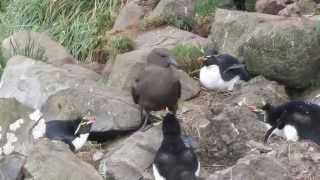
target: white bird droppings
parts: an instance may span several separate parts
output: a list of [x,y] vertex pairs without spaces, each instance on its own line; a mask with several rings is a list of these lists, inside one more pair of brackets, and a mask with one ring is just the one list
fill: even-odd
[[29,118],[34,121],[38,121],[42,116],[43,115],[40,111],[39,109],[38,109],[33,112],[34,113],[29,114]]
[[11,133],[7,133],[6,138],[7,136],[7,142],[3,147],[3,152],[6,156],[7,155],[11,154],[14,150],[14,148],[13,143],[18,141],[18,138],[14,135],[16,134]]
[[39,138],[44,136],[46,130],[46,126],[45,121],[42,117],[41,121],[40,119],[38,123],[32,130],[32,134],[34,139],[39,139]]
[[15,131],[21,127],[21,126],[24,122],[24,120],[23,119],[19,119],[13,123],[9,126],[9,128],[11,131]]

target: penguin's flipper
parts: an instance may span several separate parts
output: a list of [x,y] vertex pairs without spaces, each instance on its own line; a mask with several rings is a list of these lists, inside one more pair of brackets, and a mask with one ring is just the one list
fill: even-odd
[[235,64],[227,68],[223,71],[223,73],[227,73],[229,71],[237,69],[245,68],[245,65],[243,64]]

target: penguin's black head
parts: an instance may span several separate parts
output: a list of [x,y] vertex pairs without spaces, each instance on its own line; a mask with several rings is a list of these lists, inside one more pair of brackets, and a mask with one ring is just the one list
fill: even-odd
[[147,58],[147,64],[151,64],[156,65],[163,67],[169,67],[171,65],[177,67],[177,63],[176,60],[171,57],[170,58],[170,53],[168,49],[162,48],[154,48],[150,53]]
[[73,133],[77,136],[79,136],[81,134],[85,134],[90,133],[91,128],[94,122],[95,124],[96,120],[96,116],[95,118],[93,111],[91,110],[89,110],[80,118],[80,122],[77,127],[75,132]]
[[280,117],[283,112],[284,111],[281,111],[277,110],[277,108],[273,106],[269,103],[268,102],[264,104],[261,109],[265,111],[265,115],[266,123],[270,124],[271,126],[276,127],[279,129],[282,129],[284,127],[285,123],[286,122],[280,122]]
[[163,135],[166,136],[180,136],[181,132],[180,125],[177,119],[174,114],[170,113],[167,113],[165,117],[164,117],[162,129],[163,131]]
[[197,60],[200,65],[210,66],[211,65],[218,64],[218,62],[216,56],[218,55],[218,51],[216,49],[212,48],[209,48],[205,50],[204,55],[204,56],[198,58]]

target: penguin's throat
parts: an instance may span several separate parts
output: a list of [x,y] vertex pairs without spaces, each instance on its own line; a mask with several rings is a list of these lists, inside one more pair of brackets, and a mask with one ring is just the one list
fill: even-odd
[[73,147],[74,145],[75,150],[79,150],[86,142],[88,138],[89,134],[90,133],[85,133],[87,134],[80,134],[80,136],[76,138],[72,141]]

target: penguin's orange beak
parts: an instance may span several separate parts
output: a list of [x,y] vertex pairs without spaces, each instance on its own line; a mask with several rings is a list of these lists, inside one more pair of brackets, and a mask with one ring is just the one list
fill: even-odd
[[204,61],[205,60],[203,56],[202,56],[198,58],[197,59],[197,63],[201,65],[203,65]]

